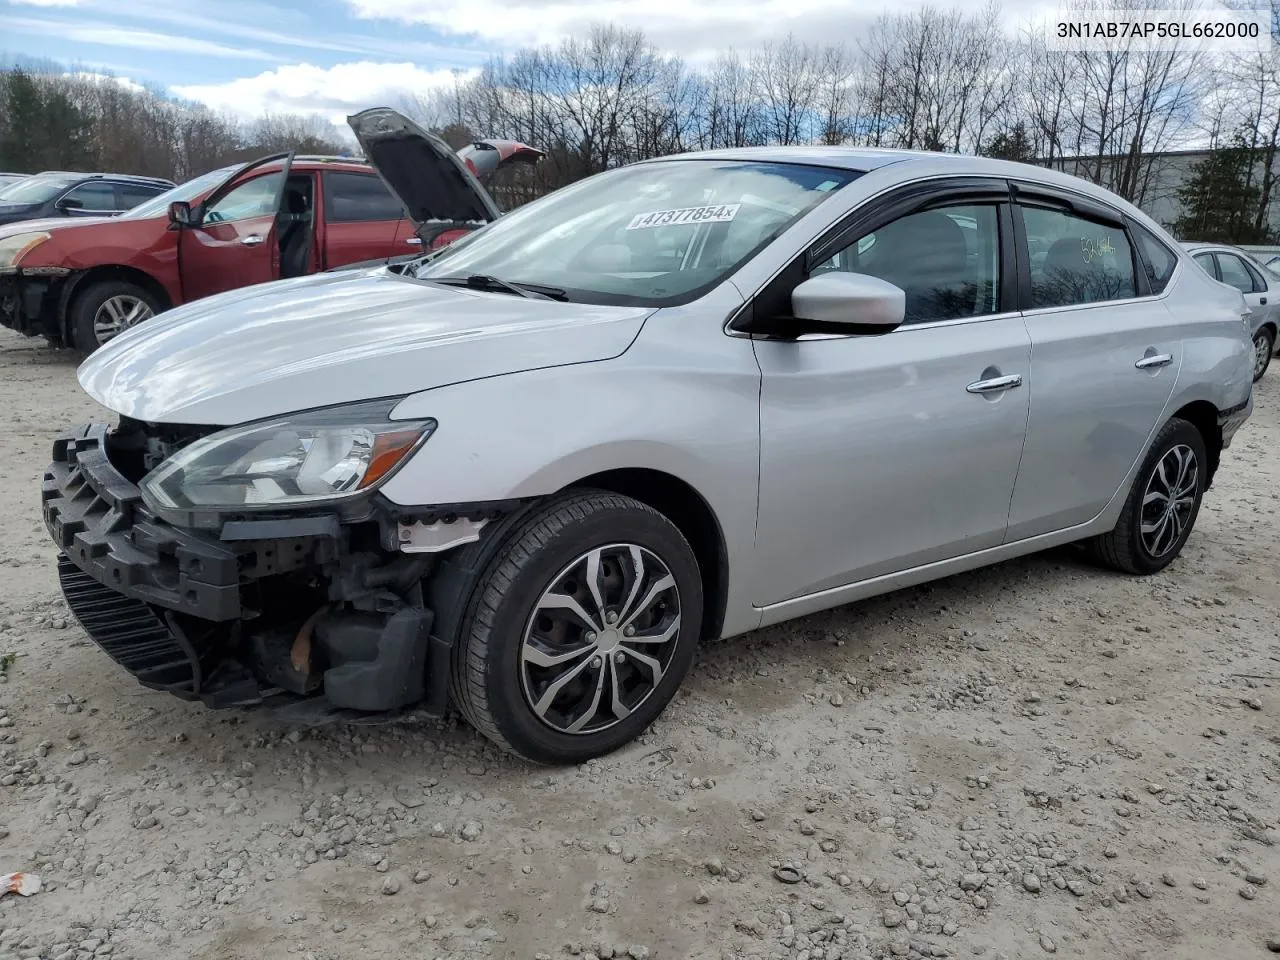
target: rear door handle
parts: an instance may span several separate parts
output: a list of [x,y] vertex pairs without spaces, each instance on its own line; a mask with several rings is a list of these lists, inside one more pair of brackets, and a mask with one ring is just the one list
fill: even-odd
[[1134,366],[1138,369],[1146,369],[1167,366],[1174,360],[1170,354],[1157,354],[1159,355],[1146,356],[1136,362]]
[[260,245],[264,242],[264,238],[259,235],[250,235],[241,239],[240,244],[247,246],[255,246]]
[[1023,379],[1021,375],[1013,374],[973,382],[967,385],[966,391],[975,394],[984,394],[998,392],[1018,387],[1022,384]]

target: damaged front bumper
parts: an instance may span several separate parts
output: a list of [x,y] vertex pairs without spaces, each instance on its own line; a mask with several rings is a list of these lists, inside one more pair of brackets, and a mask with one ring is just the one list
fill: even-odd
[[411,706],[430,715],[442,715],[447,701],[450,645],[432,634],[434,614],[421,603],[421,580],[436,558],[383,547],[387,539],[403,538],[404,521],[342,523],[336,515],[283,516],[230,521],[214,532],[177,527],[154,514],[143,501],[139,487],[112,461],[110,429],[95,423],[58,438],[42,484],[44,522],[59,549],[58,574],[67,604],[93,641],[146,686],[214,707],[282,706],[303,701],[321,713],[395,711]]
[[69,289],[67,279],[72,270],[61,267],[42,267],[38,268],[15,268],[0,270],[0,324],[28,336],[42,336],[59,345],[62,341],[62,316],[65,309],[64,290]]

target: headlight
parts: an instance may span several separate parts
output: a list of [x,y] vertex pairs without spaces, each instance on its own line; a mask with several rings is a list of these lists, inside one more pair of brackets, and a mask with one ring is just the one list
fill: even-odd
[[37,246],[50,238],[50,234],[46,232],[29,232],[0,239],[0,268],[15,267],[25,255]]
[[368,491],[393,473],[436,428],[435,420],[389,421],[384,418],[389,405],[376,403],[316,412],[224,430],[194,442],[167,459],[144,478],[140,486],[145,500],[155,509],[251,510],[332,501]]

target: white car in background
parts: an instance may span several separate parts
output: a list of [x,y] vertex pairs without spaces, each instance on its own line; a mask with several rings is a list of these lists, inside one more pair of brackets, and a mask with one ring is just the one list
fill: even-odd
[[[1278,331],[1280,327],[1280,277],[1243,250],[1230,245],[1205,243],[1182,243],[1195,261],[1214,279],[1240,290],[1252,312],[1250,323],[1255,355],[1253,376],[1255,383],[1264,375],[1275,352]],[[1280,267],[1280,256],[1269,262]]]

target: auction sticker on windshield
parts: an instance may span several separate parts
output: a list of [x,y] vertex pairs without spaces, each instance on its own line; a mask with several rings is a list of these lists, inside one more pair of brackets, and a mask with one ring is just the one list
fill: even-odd
[[627,230],[643,229],[671,225],[677,225],[732,221],[736,216],[742,204],[718,204],[653,211],[635,215],[627,226]]

